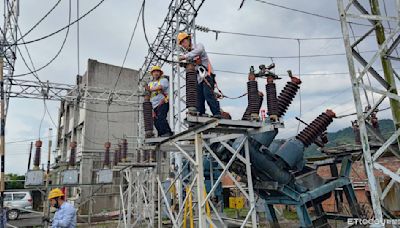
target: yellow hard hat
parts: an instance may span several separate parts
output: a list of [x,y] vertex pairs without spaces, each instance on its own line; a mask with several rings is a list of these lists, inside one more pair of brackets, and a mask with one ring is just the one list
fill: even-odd
[[177,37],[178,44],[180,44],[184,39],[192,37],[187,33],[185,32],[180,32]]
[[56,188],[54,189],[52,189],[49,193],[48,199],[50,200],[51,199],[58,197],[64,196],[64,193],[60,190],[62,189]]
[[152,72],[157,70],[161,72],[161,75],[163,75],[163,70],[162,72],[161,67],[156,65],[157,66],[153,66],[150,71],[150,74],[152,74]]

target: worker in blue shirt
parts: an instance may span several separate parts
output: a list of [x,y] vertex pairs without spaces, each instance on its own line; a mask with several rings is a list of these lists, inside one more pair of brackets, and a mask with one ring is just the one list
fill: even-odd
[[221,118],[220,106],[218,102],[214,93],[215,83],[215,75],[212,68],[209,58],[203,44],[199,43],[195,45],[192,44],[191,36],[185,32],[178,33],[177,40],[178,44],[184,48],[187,52],[186,54],[179,56],[179,60],[186,60],[193,61],[196,65],[196,71],[200,68],[204,68],[204,77],[197,72],[197,78],[198,84],[197,89],[198,99],[197,110],[201,116],[202,115],[205,114],[205,102],[207,102],[214,117]]
[[52,223],[52,228],[77,228],[76,210],[73,205],[65,201],[65,196],[63,192],[58,188],[54,188],[56,189],[51,190],[49,194],[48,198],[50,201],[51,206],[56,208],[57,210],[54,216]]

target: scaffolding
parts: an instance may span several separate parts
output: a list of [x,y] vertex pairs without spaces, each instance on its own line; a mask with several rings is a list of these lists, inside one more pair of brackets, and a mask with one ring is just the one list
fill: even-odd
[[[161,227],[163,203],[166,205],[167,216],[171,222],[173,227],[182,227],[187,216],[188,210],[192,210],[198,227],[205,227],[208,225],[215,227],[227,227],[227,220],[217,208],[212,199],[213,194],[217,187],[221,182],[223,176],[227,176],[242,193],[249,205],[250,209],[246,215],[245,219],[241,221],[241,225],[250,225],[257,228],[256,205],[249,151],[249,140],[248,135],[251,133],[259,133],[269,131],[273,131],[277,128],[282,127],[282,123],[271,124],[264,122],[256,122],[237,120],[216,119],[212,118],[192,116],[188,115],[186,120],[192,124],[196,124],[196,126],[189,129],[169,138],[151,138],[145,140],[146,149],[151,149],[155,151],[157,155],[157,169],[158,201],[157,214],[159,223],[157,227]],[[171,181],[168,187],[163,184],[160,176],[161,160],[161,155],[163,151],[168,152],[178,150],[188,162],[187,166],[190,166],[190,172],[184,176],[183,172],[178,173]],[[223,170],[216,180],[212,179],[211,189],[206,193],[204,182],[204,171],[203,160],[204,156],[209,156],[213,158]],[[167,194],[179,179],[183,184],[183,188],[188,189],[177,209],[173,208]],[[232,155],[227,163],[222,162],[211,145],[217,143],[222,144]],[[242,175],[246,177],[239,181],[239,180],[231,170],[233,162],[239,162],[245,165],[245,171]],[[227,143],[228,140],[240,139],[240,144],[236,149]],[[187,208],[187,200],[192,201],[191,196],[193,196],[193,202],[196,202],[192,208]]]
[[155,213],[154,215],[155,207],[155,198],[154,200],[155,192],[155,164],[131,164],[133,165],[120,167],[114,167],[114,171],[119,171],[121,176],[120,183],[120,199],[121,197],[120,217],[118,227],[133,227],[142,226],[153,227],[154,225]]
[[[395,1],[391,2],[395,5],[393,16],[386,15],[382,16],[379,8],[379,4],[378,0],[372,0],[365,3],[370,7],[370,11],[356,0],[338,0],[338,7],[350,76],[351,78],[352,88],[359,126],[362,146],[365,169],[367,174],[370,193],[375,218],[383,224],[383,216],[390,216],[381,208],[384,207],[383,202],[387,194],[396,182],[400,183],[400,169],[394,172],[380,163],[379,158],[386,152],[393,154],[395,156],[400,157],[398,147],[391,145],[397,141],[400,146],[400,97],[397,92],[395,76],[399,81],[400,79],[396,71],[392,67],[391,60],[399,61],[399,57],[394,57],[393,53],[400,42],[400,1]],[[369,116],[380,108],[385,99],[389,99],[396,130],[386,141],[379,132],[376,132],[368,122]],[[358,46],[362,45],[373,32],[375,32],[378,49],[372,56],[372,57],[358,51]],[[371,92],[375,96],[379,96],[378,100],[365,111],[364,108],[367,100],[363,100],[360,94],[361,89]],[[352,25],[365,25],[363,22],[367,23],[367,31],[352,42],[350,32],[353,30]],[[391,178],[390,182],[382,189],[374,174],[374,171],[379,171]],[[368,133],[372,134],[383,145],[375,150],[372,149],[368,137]],[[369,73],[374,80],[371,84],[364,83],[363,78]],[[381,64],[384,72],[383,77],[375,68],[376,64]],[[357,76],[356,67],[360,67],[361,71]],[[389,28],[384,28],[384,22],[387,22]],[[351,21],[351,19],[357,19],[357,22]],[[392,21],[393,27],[389,26]]]

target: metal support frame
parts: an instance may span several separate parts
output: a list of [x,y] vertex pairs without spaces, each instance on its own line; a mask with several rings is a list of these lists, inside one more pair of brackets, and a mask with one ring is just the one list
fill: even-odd
[[[166,144],[179,150],[187,160],[190,166],[192,171],[187,177],[188,181],[187,187],[195,198],[194,201],[199,203],[192,208],[195,212],[198,227],[207,227],[211,225],[214,227],[228,227],[225,223],[224,218],[217,209],[211,199],[216,189],[221,182],[223,176],[226,175],[234,182],[235,187],[237,187],[245,197],[249,205],[250,209],[242,223],[242,228],[251,221],[251,227],[257,227],[256,206],[255,194],[253,188],[251,166],[249,150],[248,132],[255,129],[250,126],[247,131],[243,130],[243,126],[240,127],[242,133],[238,133],[238,128],[232,127],[226,127],[220,134],[216,128],[221,120],[215,120],[204,124],[202,126],[187,130],[178,135],[167,140],[163,140],[158,144],[157,148],[167,148]],[[172,223],[173,227],[181,227],[183,223],[185,204],[188,199],[189,193],[184,197],[182,205],[179,206],[179,211],[175,212],[171,210],[169,203],[165,194],[181,177],[181,172],[171,183],[169,189],[164,189],[159,182],[159,190],[161,193],[161,204],[166,204],[167,211]],[[210,156],[218,163],[223,170],[218,178],[212,181],[211,190],[205,194],[204,173],[203,160],[204,156]],[[245,164],[247,179],[245,183],[239,183],[234,174],[229,170],[234,161],[239,161]],[[210,144],[218,142],[233,153],[228,163],[223,163],[212,149]],[[241,139],[238,149],[234,149],[225,142],[231,139]],[[211,209],[211,216],[207,215],[206,211],[207,203]],[[192,148],[185,147],[181,147],[180,143],[192,144]],[[270,128],[260,128],[268,131]],[[217,220],[221,225],[216,226]],[[208,137],[209,134],[212,134],[214,137]],[[160,154],[161,150],[156,152]],[[210,133],[212,131],[217,133]],[[216,135],[221,137],[215,137]]]
[[[155,172],[155,168],[151,167],[144,168],[140,167],[131,166],[120,171],[121,180],[120,191],[122,214],[122,220],[119,221],[118,227],[133,227],[142,226],[153,227],[155,220],[155,188],[154,186],[156,178]],[[123,189],[123,185],[127,186]]]
[[[364,164],[367,175],[371,198],[375,219],[382,221],[383,217],[381,207],[384,199],[389,189],[393,186],[394,182],[400,182],[399,173],[400,169],[395,173],[379,163],[379,159],[382,154],[388,152],[392,153],[397,156],[399,155],[398,148],[394,150],[390,147],[395,141],[400,142],[399,138],[400,132],[400,97],[397,93],[396,84],[394,76],[398,75],[391,65],[391,60],[397,60],[390,55],[400,42],[400,0],[393,1],[395,5],[395,16],[380,16],[379,3],[377,0],[372,0],[367,3],[370,7],[371,13],[368,12],[365,7],[356,0],[338,0],[338,7],[340,18],[348,65],[352,84],[352,88],[360,130],[363,152]],[[392,110],[393,120],[397,129],[387,141],[373,154],[368,139],[367,128],[368,123],[366,121],[371,112],[380,106],[385,97],[389,99]],[[370,23],[372,28],[363,36],[353,43],[350,39],[349,28],[349,18],[355,18]],[[368,35],[375,30],[378,47],[378,51],[370,58],[362,56],[356,49],[359,44],[363,42]],[[360,93],[360,89],[364,89],[380,96],[379,102],[373,106],[369,113],[364,114],[364,105]],[[382,193],[379,185],[374,174],[374,170],[380,170],[392,179]],[[361,78],[369,71],[376,81],[370,86],[363,83]],[[395,22],[392,30],[386,33],[387,37],[385,39],[385,33],[384,22],[389,21]],[[382,77],[374,68],[377,64],[381,64],[384,69],[384,76]],[[358,76],[356,72],[356,68],[361,67],[361,72]],[[376,62],[379,58],[381,62]]]

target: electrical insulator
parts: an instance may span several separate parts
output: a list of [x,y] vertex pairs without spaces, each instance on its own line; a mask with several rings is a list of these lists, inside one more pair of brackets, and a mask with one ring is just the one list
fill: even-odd
[[295,138],[299,140],[305,145],[303,146],[307,147],[313,143],[327,128],[330,123],[333,122],[333,119],[336,115],[333,111],[328,109],[328,110],[320,115],[315,119],[302,131]]
[[128,144],[126,139],[123,139],[122,142],[122,161],[125,162],[127,161],[127,154],[128,148]]
[[259,118],[259,101],[258,86],[257,81],[253,80],[247,82],[248,103],[248,107],[250,114],[250,119],[253,120],[258,120]]
[[36,152],[35,150],[34,163],[34,169],[39,169],[40,163],[41,151],[42,141],[38,140],[35,142]]
[[109,168],[110,162],[110,150],[111,144],[110,142],[106,142],[104,146],[105,147],[104,160],[104,168]]
[[287,83],[284,88],[281,92],[278,97],[278,117],[280,117],[284,115],[288,108],[291,103],[296,95],[300,87],[298,86],[301,84],[301,80],[300,79],[295,77],[291,77],[291,81],[287,82]]
[[76,155],[76,149],[77,143],[75,142],[71,142],[70,145],[70,149],[71,153],[70,151],[69,166],[73,167],[74,165],[75,167]]
[[146,95],[144,99],[143,108],[143,116],[144,120],[145,136],[147,138],[149,138],[153,136],[153,114],[152,104],[150,101],[150,96]]

